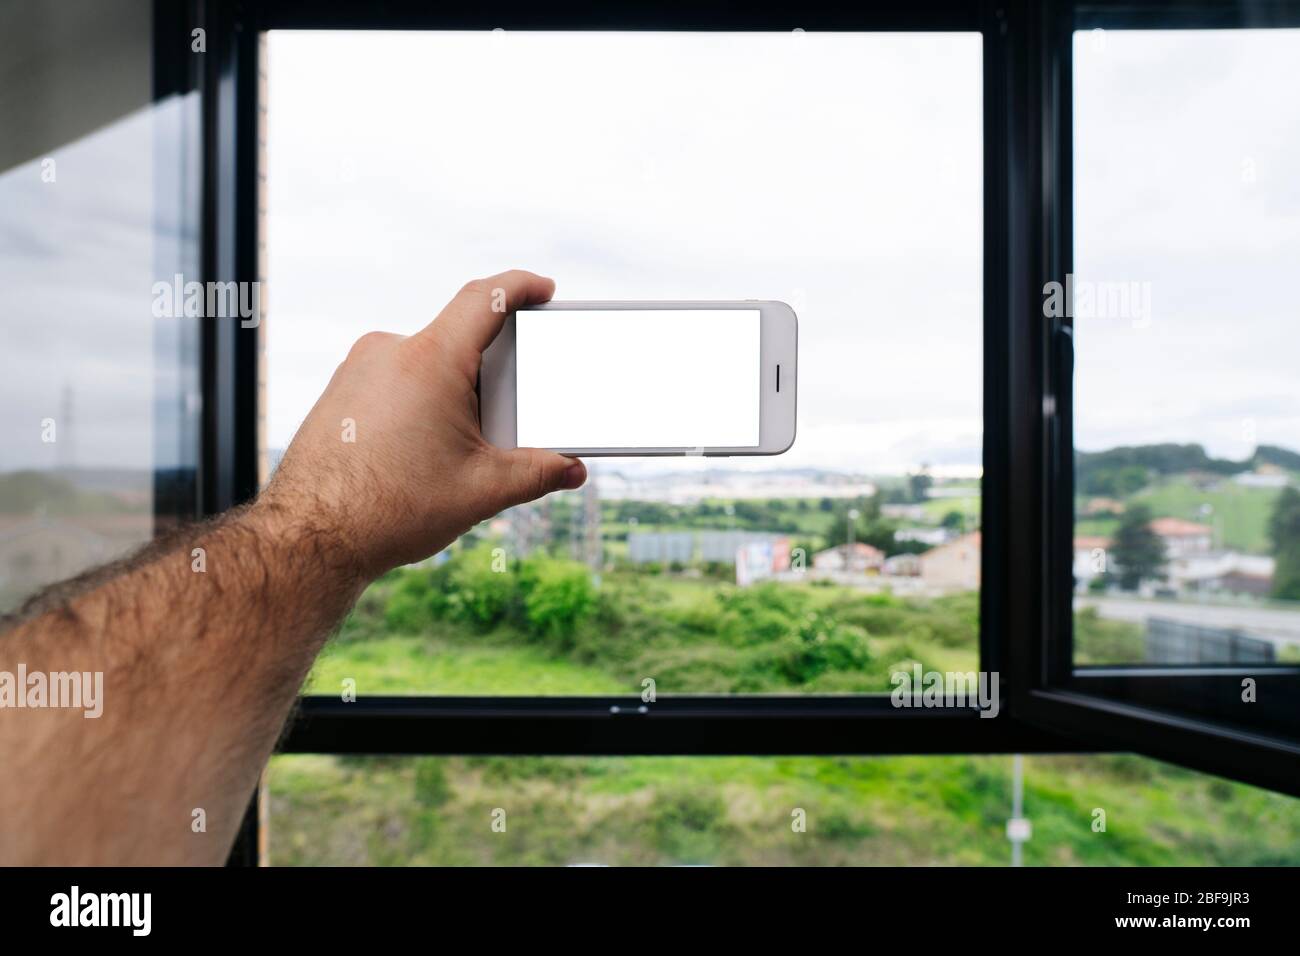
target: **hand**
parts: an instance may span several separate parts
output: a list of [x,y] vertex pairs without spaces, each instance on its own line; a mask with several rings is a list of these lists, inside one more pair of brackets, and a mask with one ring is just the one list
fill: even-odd
[[468,283],[427,328],[408,337],[374,331],[359,338],[298,431],[255,509],[310,533],[327,536],[364,576],[373,577],[395,566],[419,560],[443,548],[475,524],[511,506],[583,484],[587,472],[581,461],[538,449],[502,450],[488,444],[481,436],[475,387],[482,352],[499,333],[508,312],[552,298],[554,281],[518,270]]

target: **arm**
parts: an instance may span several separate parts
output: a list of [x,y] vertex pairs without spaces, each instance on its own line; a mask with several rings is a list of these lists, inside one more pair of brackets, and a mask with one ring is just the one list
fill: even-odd
[[[488,446],[479,435],[475,383],[481,352],[495,338],[507,311],[550,298],[554,283],[528,273],[510,272],[466,286],[429,327],[410,337],[371,333],[358,341],[297,433],[271,483],[255,503],[151,545],[141,554],[40,594],[0,632],[0,673],[102,672],[102,689],[96,709],[0,708],[0,863],[138,864],[223,862],[252,791],[316,655],[368,581],[394,566],[427,557],[482,520],[512,505],[585,481],[582,463],[535,449],[504,451]],[[197,809],[204,810],[207,832],[192,832]],[[351,419],[355,441],[347,441],[344,419]]]

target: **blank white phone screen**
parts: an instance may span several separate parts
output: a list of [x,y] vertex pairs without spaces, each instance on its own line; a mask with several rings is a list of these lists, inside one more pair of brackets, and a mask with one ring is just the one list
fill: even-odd
[[576,310],[518,311],[516,322],[517,399],[517,440],[520,446],[567,449],[590,448],[650,448],[757,447],[760,443],[760,309],[721,310]]

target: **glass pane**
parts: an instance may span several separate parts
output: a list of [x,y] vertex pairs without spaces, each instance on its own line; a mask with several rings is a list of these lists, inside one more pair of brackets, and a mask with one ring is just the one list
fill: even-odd
[[[275,33],[269,34],[268,243],[274,310],[267,320],[269,458],[274,462],[355,337],[372,328],[413,332],[468,279],[518,265],[556,277],[562,299],[774,298],[791,302],[800,317],[800,432],[793,451],[776,459],[593,460],[586,490],[559,494],[486,523],[426,567],[399,570],[372,588],[314,672],[308,692],[334,694],[352,677],[358,694],[641,694],[652,679],[659,693],[840,693],[889,691],[894,669],[977,670],[982,392],[982,173],[981,40],[978,35]],[[509,556],[505,573],[493,573],[492,549]]]
[[[197,129],[198,98],[192,94],[150,103],[149,5],[138,4],[138,22],[111,10],[61,25],[47,17],[20,14],[9,24],[17,36],[47,51],[15,85],[8,84],[0,126],[8,132],[0,148],[0,299],[3,305],[0,345],[5,371],[0,380],[3,438],[0,442],[0,612],[9,611],[42,587],[124,554],[179,518],[193,516],[198,443],[197,320],[155,316],[153,284],[193,270],[198,246],[191,141]],[[88,43],[112,52],[87,60]]]
[[654,757],[614,758],[429,757],[411,758],[312,756],[276,756],[269,769],[269,865],[1005,865],[1013,859],[1008,819],[1028,820],[1028,839],[1019,842],[1023,865],[1300,865],[1300,816],[1295,799],[1130,755],[1024,757],[1020,810],[1015,814],[1016,766],[1010,756],[850,758]]
[[1300,348],[1295,319],[1293,280],[1300,266],[1300,114],[1294,99],[1300,84],[1300,32],[1296,30],[1079,32],[1074,39],[1075,240],[1074,315],[1076,351],[1075,663],[1268,664],[1300,661],[1300,417],[1295,377]]

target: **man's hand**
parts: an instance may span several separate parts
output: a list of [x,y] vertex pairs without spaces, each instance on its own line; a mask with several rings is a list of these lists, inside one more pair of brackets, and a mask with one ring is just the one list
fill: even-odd
[[482,353],[499,332],[508,312],[550,299],[555,283],[532,273],[513,271],[468,283],[434,321],[417,334],[407,337],[373,331],[357,341],[295,437],[259,505],[274,510],[282,520],[300,521],[331,536],[368,578],[440,550],[475,524],[509,507],[560,489],[578,488],[587,476],[582,462],[538,449],[500,450],[481,438],[475,385]]
[[46,590],[0,626],[0,672],[80,674],[103,681],[95,715],[67,707],[0,709],[0,864],[221,863],[225,858],[245,808],[317,652],[368,581],[385,570],[439,550],[472,525],[508,506],[584,482],[582,463],[540,450],[491,448],[479,434],[475,385],[481,353],[498,332],[508,311],[551,297],[551,280],[518,271],[469,284],[426,330],[407,338],[373,333],[358,341],[297,434],[271,483],[256,503],[153,544],[139,555]]

